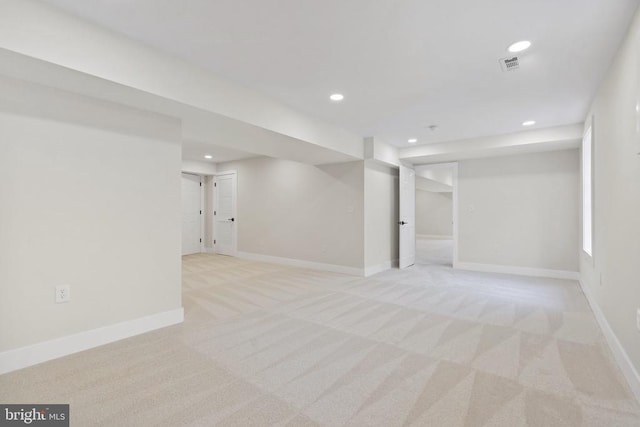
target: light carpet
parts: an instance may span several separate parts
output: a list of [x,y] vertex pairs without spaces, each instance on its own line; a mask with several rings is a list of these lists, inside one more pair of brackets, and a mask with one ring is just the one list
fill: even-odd
[[640,410],[612,357],[585,298],[576,282],[459,271],[450,268],[450,241],[419,241],[420,256],[416,265],[404,271],[391,270],[368,279],[203,254],[183,258],[185,323],[0,376],[0,403],[70,403],[72,426],[220,425],[227,426],[317,426],[640,426]]

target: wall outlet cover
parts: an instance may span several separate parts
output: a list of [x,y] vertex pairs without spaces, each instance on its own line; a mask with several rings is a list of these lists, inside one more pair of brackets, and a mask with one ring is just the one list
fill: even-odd
[[59,285],[55,287],[55,302],[58,303],[65,303],[70,301],[70,285]]

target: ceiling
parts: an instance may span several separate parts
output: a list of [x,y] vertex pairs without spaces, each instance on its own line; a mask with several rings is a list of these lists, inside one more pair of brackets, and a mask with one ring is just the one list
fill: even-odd
[[[268,95],[307,114],[361,135],[376,137],[403,148],[409,138],[418,138],[418,144],[449,141],[521,131],[524,120],[535,120],[538,128],[582,122],[592,99],[631,20],[640,0],[375,0],[181,0],[43,0],[72,13],[208,69],[221,76]],[[521,39],[530,40],[534,45],[520,56],[520,70],[503,73],[497,59],[508,56],[506,46]],[[336,91],[346,95],[342,103],[329,102],[328,96]],[[435,124],[439,127],[434,132],[428,127]]]

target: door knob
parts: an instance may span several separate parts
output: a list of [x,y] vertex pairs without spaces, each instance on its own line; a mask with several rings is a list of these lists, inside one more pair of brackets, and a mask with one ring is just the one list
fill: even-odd
[[235,220],[235,218],[230,218],[229,221],[234,222]]
[[399,225],[403,225],[408,224],[407,222],[403,221],[399,221],[398,223]]

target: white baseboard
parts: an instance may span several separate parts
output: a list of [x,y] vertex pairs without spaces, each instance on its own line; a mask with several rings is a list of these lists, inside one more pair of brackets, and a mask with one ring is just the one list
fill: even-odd
[[446,240],[453,239],[453,235],[434,235],[420,234],[416,234],[416,238],[428,239],[441,240]]
[[590,289],[581,278],[579,282],[599,325],[620,368],[637,400],[640,402],[640,376],[627,353],[609,324],[604,314],[597,303]]
[[560,279],[579,280],[580,276],[578,272],[558,270],[532,268],[528,267],[507,266],[499,265],[493,265],[477,263],[461,262],[456,262],[454,268],[473,271],[484,272],[520,275],[534,277],[542,277]]
[[271,263],[303,268],[340,273],[357,276],[364,277],[364,269],[360,268],[350,267],[331,264],[320,263],[303,260],[272,256],[238,251],[235,255],[240,258],[261,262]]
[[181,308],[164,312],[87,331],[74,334],[28,346],[6,351],[0,353],[0,374],[6,373],[96,347],[144,333],[183,322],[184,318],[184,309]]
[[364,276],[367,277],[371,276],[390,269],[398,266],[398,259],[394,260],[391,260],[384,263],[378,265],[365,267],[364,272]]

